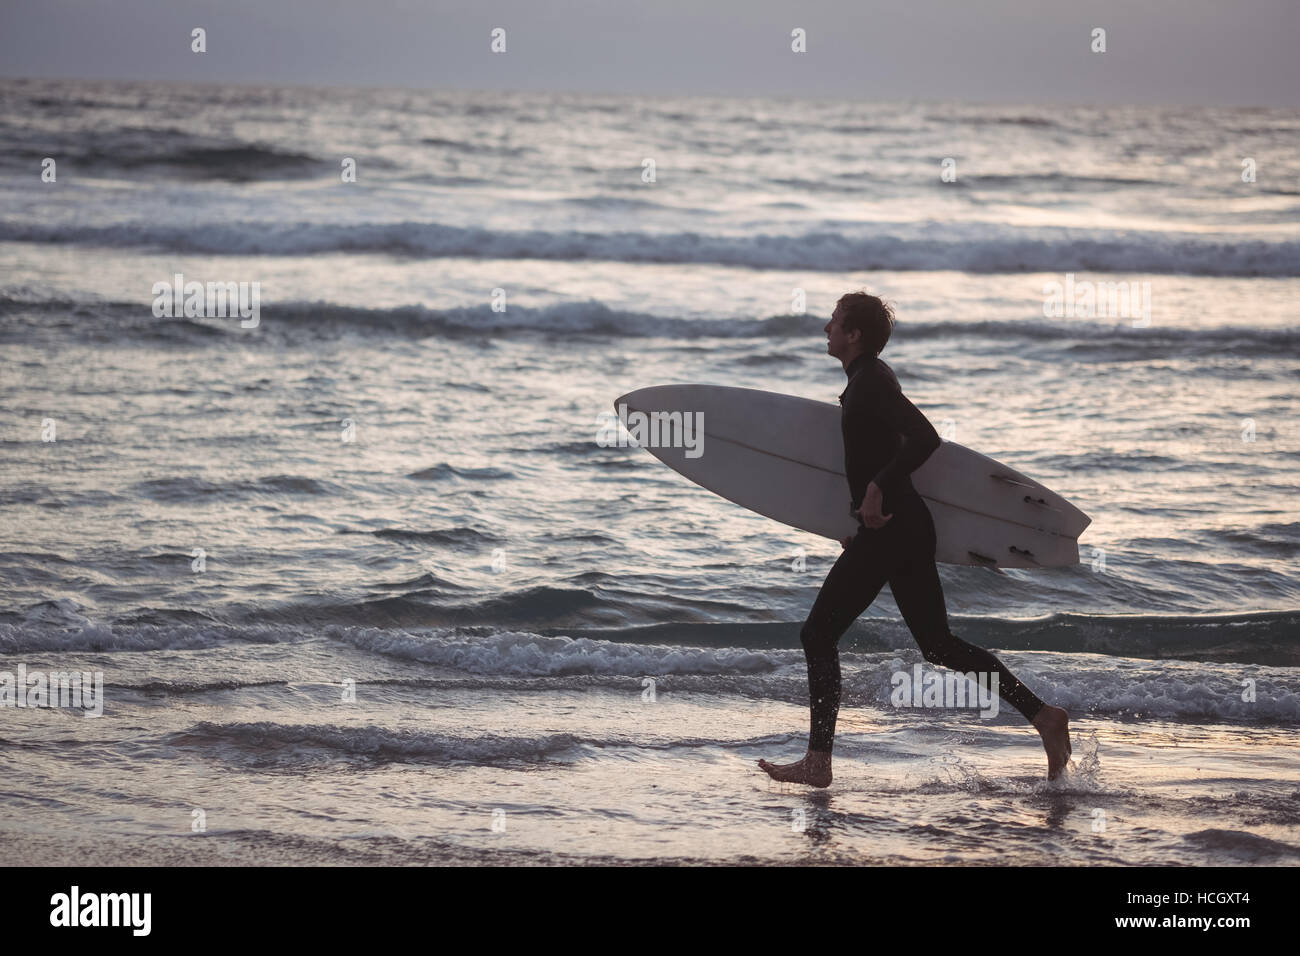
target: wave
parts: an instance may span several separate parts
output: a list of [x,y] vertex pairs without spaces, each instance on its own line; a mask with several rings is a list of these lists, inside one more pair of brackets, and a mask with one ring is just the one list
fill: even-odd
[[481,547],[499,543],[500,539],[469,527],[452,527],[452,528],[428,530],[416,530],[396,528],[383,528],[375,530],[341,529],[339,533],[354,534],[366,534],[382,539],[424,545],[435,545],[453,547]]
[[989,226],[937,223],[860,225],[874,230],[866,237],[827,231],[796,235],[709,236],[692,233],[502,231],[418,222],[355,224],[249,222],[178,226],[153,221],[106,225],[0,222],[0,241],[148,248],[177,253],[297,256],[334,252],[400,255],[422,258],[451,257],[647,263],[706,263],[760,269],[932,271],[951,270],[973,273],[1085,272],[1261,277],[1300,276],[1300,241],[1236,240],[1231,236],[1194,238],[1156,231],[1086,231],[1063,229],[1004,230],[991,236]]
[[335,636],[357,648],[391,657],[449,668],[472,674],[525,677],[588,675],[619,675],[639,678],[643,675],[768,673],[789,660],[790,652],[769,653],[739,647],[709,648],[650,645],[512,631],[483,634],[465,631],[419,633],[367,628],[333,632]]
[[[707,648],[636,644],[518,632],[472,635],[464,632],[405,634],[367,629],[348,632],[343,640],[358,648],[407,661],[425,663],[517,684],[520,678],[580,678],[576,686],[589,687],[591,678],[622,678],[604,685],[636,692],[647,675],[653,677],[660,691],[735,695],[804,703],[807,691],[802,650],[790,649],[759,651],[738,647]],[[1300,718],[1300,688],[1291,672],[1161,660],[1130,662],[1120,675],[1109,660],[1024,658],[1001,651],[1003,657],[1030,687],[1076,714],[1093,713],[1137,719],[1158,718],[1255,722],[1293,722]],[[920,651],[913,644],[895,651],[865,653],[857,649],[843,656],[845,703],[892,711],[893,676],[923,662]],[[1257,699],[1242,700],[1243,676],[1257,680]],[[571,684],[551,682],[534,688],[556,690]],[[1013,714],[1009,705],[1000,708],[1010,718]]]
[[[806,704],[807,684],[797,624],[678,624],[541,633],[478,626],[411,629],[299,624],[279,626],[87,625],[77,628],[0,624],[0,651],[9,656],[36,652],[159,651],[244,644],[257,653],[257,645],[316,640],[399,662],[401,678],[375,681],[398,694],[431,689],[607,690],[639,694],[649,676],[663,693],[695,693]],[[955,618],[952,627],[966,641],[993,649],[1033,691],[1077,714],[1105,714],[1125,718],[1291,724],[1300,719],[1300,680],[1296,675],[1300,612],[1211,617],[1143,617],[1060,615],[1037,621]],[[901,621],[870,619],[854,626],[841,644],[845,705],[890,710],[895,675],[926,664]],[[215,677],[182,685],[158,682],[137,689],[186,694],[271,686],[274,680],[245,684]]]
[[[504,314],[485,306],[438,309],[417,305],[375,309],[320,302],[286,302],[264,306],[257,335],[287,335],[296,340],[307,334],[329,337],[358,334],[404,338],[481,338],[507,332],[565,336],[584,335],[626,338],[707,339],[794,339],[821,336],[825,317],[792,314],[755,318],[685,318],[614,309],[598,301],[579,301],[540,307],[513,306]],[[1067,320],[900,321],[900,341],[949,338],[1042,342],[1070,353],[1120,352],[1125,357],[1153,358],[1173,354],[1275,355],[1300,350],[1300,327],[1274,328],[1227,326],[1204,328],[1153,325],[1137,329],[1123,321],[1080,319]],[[132,340],[154,345],[166,339],[176,345],[207,345],[250,334],[232,319],[204,319],[199,333],[193,320],[153,318],[147,303],[70,301],[0,296],[0,337],[19,338],[50,332],[50,324],[32,319],[76,313],[78,320],[59,332],[82,339],[100,337],[118,344]],[[409,476],[422,479],[500,477],[492,474],[464,473],[439,466]],[[744,364],[771,365],[797,361],[797,357],[775,352],[736,360]]]
[[445,463],[416,471],[407,475],[410,479],[429,481],[439,481],[451,479],[485,480],[502,479],[512,477],[512,473],[508,470],[494,467],[471,468],[465,467],[458,467]]
[[1155,318],[1148,328],[1133,328],[1130,322],[1085,319],[1067,320],[1026,319],[961,322],[921,322],[900,324],[908,340],[944,338],[987,338],[991,340],[1016,340],[1046,343],[1070,359],[1090,357],[1124,360],[1148,360],[1179,356],[1215,355],[1274,356],[1300,349],[1300,327],[1270,328],[1235,326],[1192,328],[1160,325]]
[[1244,863],[1266,863],[1275,862],[1277,858],[1300,855],[1300,846],[1275,840],[1247,831],[1215,828],[1185,834],[1182,839],[1196,849],[1214,852],[1219,860],[1224,855],[1236,857]]
[[[310,154],[260,143],[195,134],[173,126],[130,126],[92,133],[79,129],[54,132],[35,155],[51,154],[61,157],[60,162],[86,176],[150,173],[156,175],[170,174],[181,179],[222,181],[238,183],[314,176],[332,168],[328,162]],[[23,149],[6,150],[6,164],[25,159]]]
[[130,488],[133,493],[154,501],[192,504],[195,499],[216,498],[239,498],[261,494],[277,497],[285,495],[300,495],[319,496],[335,494],[341,491],[339,486],[320,480],[290,475],[276,475],[253,480],[213,482],[193,477],[170,477],[139,482]]
[[[451,601],[457,589],[425,577],[389,585],[407,592],[398,597],[339,605],[302,603],[257,610],[255,619],[234,623],[168,617],[159,609],[106,622],[91,620],[84,608],[67,599],[43,602],[20,612],[6,612],[0,624],[0,653],[152,650],[295,642],[324,635],[376,653],[483,674],[507,675],[598,674],[684,673],[765,672],[789,662],[785,654],[799,651],[799,623],[743,620],[600,626],[578,623],[537,626],[546,619],[592,620],[593,612],[617,621],[616,606],[586,588],[538,586],[483,600],[435,606],[419,601],[436,593]],[[1162,661],[1252,664],[1275,667],[1300,667],[1300,610],[1217,615],[1102,615],[1059,613],[1031,620],[969,615],[951,618],[954,633],[976,645],[1003,650],[1090,654]],[[863,653],[894,652],[916,647],[902,620],[875,616],[859,619],[846,634],[842,648]],[[385,601],[413,612],[405,626],[376,626],[364,616]],[[696,608],[683,601],[683,613],[718,610],[716,602]],[[446,625],[419,624],[432,618],[447,618]]]
[[[445,588],[415,590],[400,594],[327,609],[314,610],[332,620],[344,620],[357,624],[381,624],[388,626],[409,627],[438,624],[472,624],[478,621],[543,623],[565,623],[586,618],[592,614],[614,610],[608,600],[586,589],[546,586],[539,586],[470,604],[430,603],[445,598]],[[314,612],[309,608],[298,612],[309,614]]]
[[1006,188],[1020,192],[1031,191],[1037,188],[1054,191],[1073,191],[1078,189],[1138,187],[1169,187],[1171,183],[1148,179],[1098,176],[1084,176],[1061,172],[1045,173],[969,175],[950,183],[942,184],[943,188],[958,186],[962,188]]
[[[484,633],[474,627],[432,632],[351,627],[335,636],[364,649],[428,663],[444,664],[477,673],[511,674],[596,673],[648,673],[624,665],[640,661],[649,648],[658,656],[685,649],[693,653],[686,658],[661,660],[675,673],[731,672],[736,651],[758,655],[747,661],[747,668],[760,672],[788,663],[785,652],[799,649],[799,623],[709,622],[602,628],[554,627],[537,633],[514,631]],[[1098,654],[1138,659],[1240,663],[1284,667],[1300,666],[1300,612],[1269,612],[1256,614],[1195,616],[1055,614],[1041,619],[1014,620],[986,617],[953,618],[954,631],[973,644],[1006,650]],[[913,649],[915,644],[902,621],[884,618],[866,618],[853,625],[844,647],[867,653]],[[530,670],[545,647],[553,651],[540,670]],[[707,655],[725,651],[725,667]],[[577,656],[581,665],[577,670],[564,658]],[[527,594],[537,599],[535,592],[556,589],[531,589]],[[592,654],[596,647],[609,657]]]
[[960,125],[987,126],[1018,126],[1036,128],[1056,128],[1061,125],[1056,121],[1042,116],[1022,115],[971,115],[958,111],[949,115],[931,114],[924,117],[926,122]]
[[0,489],[0,507],[36,504],[53,509],[79,507],[103,507],[111,503],[123,500],[120,496],[108,491],[100,489],[75,490],[61,489],[33,482],[25,482]]
[[[258,334],[342,336],[353,334],[386,335],[407,338],[456,337],[476,340],[504,332],[535,332],[543,334],[687,338],[787,338],[817,335],[826,319],[804,315],[781,315],[758,319],[683,319],[615,309],[591,300],[535,308],[513,306],[503,314],[485,306],[436,309],[415,305],[376,309],[319,302],[291,302],[263,305]],[[74,334],[80,339],[99,337],[117,343],[133,339],[149,344],[202,345],[225,341],[225,336],[248,336],[236,319],[215,318],[202,320],[158,319],[152,316],[149,303],[79,301],[0,295],[0,335],[18,339],[52,332],[51,324],[44,319],[76,314],[77,320],[57,330],[57,334]],[[484,390],[476,385],[461,385],[469,390]],[[428,478],[444,477],[435,471]]]
[[0,652],[9,655],[39,653],[133,652],[167,650],[195,650],[239,644],[280,644],[309,639],[311,633],[285,628],[274,624],[234,625],[213,624],[195,625],[124,623],[98,622],[69,613],[59,627],[30,620],[20,623],[0,622]]
[[[650,200],[620,196],[604,195],[591,195],[570,197],[560,200],[563,204],[605,210],[619,210],[634,211],[655,210],[665,208],[664,204]],[[697,213],[704,212],[698,209],[690,211]]]
[[245,182],[255,180],[305,177],[317,174],[325,164],[310,155],[254,145],[195,145],[160,154],[153,153],[128,157],[114,151],[89,154],[84,160],[84,165],[92,167],[98,164],[119,166],[126,169],[141,169],[170,168],[187,177],[235,182]]
[[1300,611],[1221,615],[1096,615],[1061,613],[1037,620],[1011,621],[989,618],[958,619],[954,626],[964,638],[978,644],[1009,649],[1090,653],[1165,660],[1250,663],[1265,666],[1300,667]]
[[[1011,619],[983,616],[951,617],[951,626],[958,636],[980,646],[1007,650],[1098,654],[1141,659],[1245,663],[1283,667],[1300,666],[1300,610],[1218,615],[1098,615],[1063,612],[1035,619]],[[683,643],[717,647],[740,646],[752,649],[799,648],[799,623],[707,622],[597,628],[543,628],[540,633],[574,635],[592,639],[650,644]],[[859,619],[846,635],[843,647],[865,652],[907,649],[915,645],[902,620],[869,617]]]
[[153,694],[160,693],[171,695],[201,694],[222,691],[270,687],[284,687],[289,685],[289,680],[242,681],[227,679],[210,681],[177,681],[151,680],[136,684],[105,683],[106,690],[119,690]]
[[1300,521],[1289,523],[1269,523],[1252,530],[1242,529],[1205,529],[1202,533],[1208,538],[1218,535],[1252,553],[1283,559],[1291,559],[1300,555]]
[[204,756],[270,769],[278,766],[300,769],[306,764],[332,765],[337,761],[452,763],[490,764],[537,763],[572,750],[583,741],[570,734],[555,734],[535,737],[506,737],[483,733],[464,737],[437,733],[397,730],[374,726],[352,727],[329,725],[290,725],[267,722],[229,723],[200,722],[189,729],[167,735],[164,741],[170,747],[198,750]]

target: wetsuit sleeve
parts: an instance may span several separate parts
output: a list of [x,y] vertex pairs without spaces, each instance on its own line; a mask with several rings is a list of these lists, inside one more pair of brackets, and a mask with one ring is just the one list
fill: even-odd
[[872,397],[872,407],[875,414],[889,425],[891,429],[901,436],[902,442],[896,454],[872,479],[884,494],[891,494],[900,478],[909,475],[924,463],[941,443],[940,437],[927,418],[897,388],[879,388]]

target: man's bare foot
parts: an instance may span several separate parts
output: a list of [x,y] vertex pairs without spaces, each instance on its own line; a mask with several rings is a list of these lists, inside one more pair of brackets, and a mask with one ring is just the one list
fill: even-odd
[[775,765],[761,758],[757,763],[774,781],[799,783],[821,788],[828,787],[832,781],[831,762],[831,753],[810,750],[802,760],[784,765]]
[[1048,757],[1048,780],[1054,780],[1062,773],[1072,752],[1069,736],[1068,715],[1064,709],[1050,705],[1045,705],[1033,721],[1034,727],[1038,730]]

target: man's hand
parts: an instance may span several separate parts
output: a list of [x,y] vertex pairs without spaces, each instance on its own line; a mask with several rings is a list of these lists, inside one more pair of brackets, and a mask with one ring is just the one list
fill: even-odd
[[883,495],[876,483],[872,482],[868,484],[858,514],[868,528],[881,528],[892,518],[892,514],[888,515],[882,514]]
[[846,549],[852,542],[854,537],[852,534],[841,539],[840,542],[842,549]]

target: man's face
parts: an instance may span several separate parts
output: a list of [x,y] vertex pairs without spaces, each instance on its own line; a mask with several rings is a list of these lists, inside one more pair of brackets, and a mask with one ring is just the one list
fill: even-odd
[[852,352],[854,345],[862,334],[856,330],[850,331],[846,330],[843,324],[841,308],[837,306],[824,330],[828,338],[827,351],[829,355],[842,360]]

